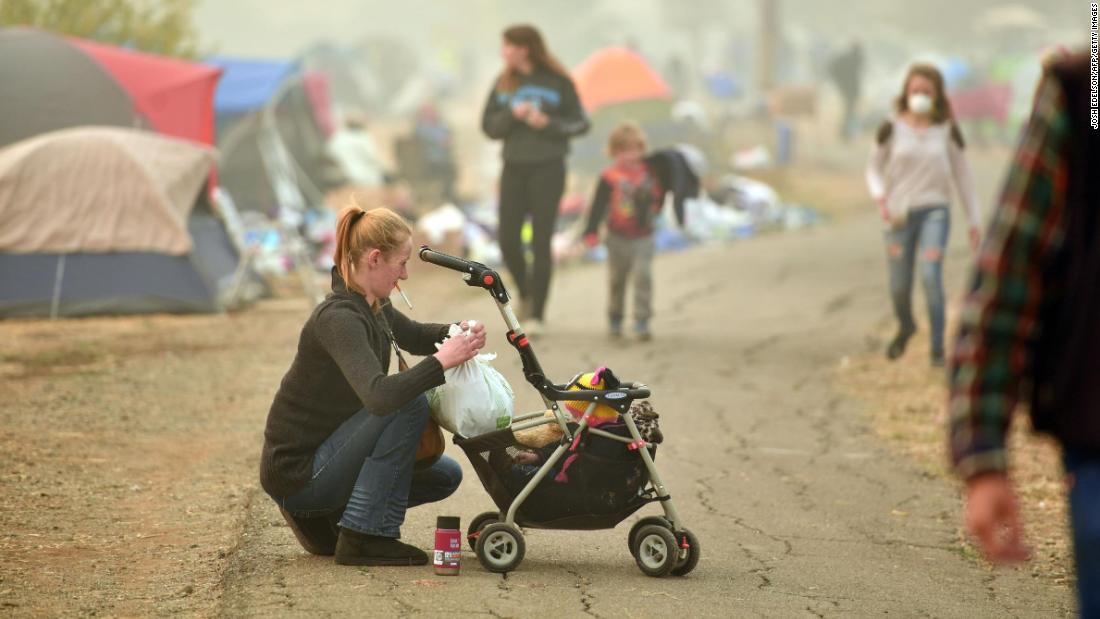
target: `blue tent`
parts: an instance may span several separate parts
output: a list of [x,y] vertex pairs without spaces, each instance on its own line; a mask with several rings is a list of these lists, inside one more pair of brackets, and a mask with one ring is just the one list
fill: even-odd
[[262,108],[277,92],[281,84],[297,70],[297,63],[288,60],[248,59],[225,57],[215,57],[207,59],[207,63],[224,69],[215,94],[214,105],[215,113],[219,120],[247,113]]
[[297,72],[297,63],[288,60],[252,59],[217,56],[206,59],[207,63],[223,70],[214,98],[217,144],[221,153],[219,182],[232,196],[240,209],[270,213],[279,202],[273,181],[265,163],[261,135],[264,130],[264,107],[276,105],[280,90]]

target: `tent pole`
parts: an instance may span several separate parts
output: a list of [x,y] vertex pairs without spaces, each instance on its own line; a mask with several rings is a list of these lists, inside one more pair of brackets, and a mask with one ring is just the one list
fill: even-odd
[[55,274],[55,279],[52,299],[51,304],[50,319],[54,320],[58,318],[60,296],[64,272],[65,260],[66,254],[62,253],[59,257]]

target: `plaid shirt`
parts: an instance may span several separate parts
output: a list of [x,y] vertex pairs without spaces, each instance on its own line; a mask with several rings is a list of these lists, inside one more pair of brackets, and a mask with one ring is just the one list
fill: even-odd
[[964,303],[950,378],[950,449],[955,471],[964,479],[981,473],[1005,471],[1007,465],[1005,443],[1010,417],[1030,373],[1029,346],[1041,336],[1041,325],[1037,323],[1040,302],[1044,293],[1043,266],[1058,252],[1064,239],[1067,186],[1066,140],[1070,130],[1064,95],[1056,79],[1046,75],[1037,90],[1032,116],[1015,154],[998,209],[978,257],[972,288]]

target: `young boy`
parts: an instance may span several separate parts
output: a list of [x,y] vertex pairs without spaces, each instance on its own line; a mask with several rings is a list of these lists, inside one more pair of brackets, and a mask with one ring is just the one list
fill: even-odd
[[652,260],[655,252],[654,221],[662,208],[664,193],[656,176],[643,158],[646,150],[646,138],[641,129],[633,123],[623,123],[616,127],[609,136],[608,153],[614,162],[602,172],[590,209],[584,240],[590,248],[599,242],[598,229],[606,215],[608,222],[605,243],[608,250],[610,296],[608,312],[611,336],[616,339],[622,336],[626,287],[628,279],[633,272],[635,333],[643,342],[651,339],[649,323],[652,313]]

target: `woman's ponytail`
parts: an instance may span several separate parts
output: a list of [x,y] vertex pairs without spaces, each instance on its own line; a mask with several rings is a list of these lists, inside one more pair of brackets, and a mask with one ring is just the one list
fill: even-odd
[[352,231],[359,218],[364,215],[365,211],[356,205],[350,205],[343,208],[339,214],[336,229],[336,244],[333,261],[341,277],[350,289],[353,285],[351,278],[352,267],[355,260],[352,256]]

